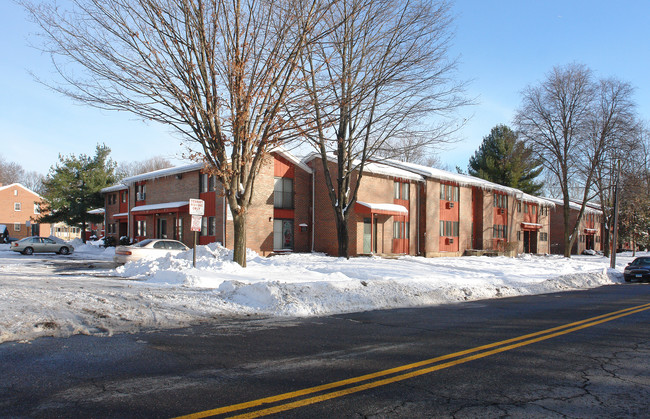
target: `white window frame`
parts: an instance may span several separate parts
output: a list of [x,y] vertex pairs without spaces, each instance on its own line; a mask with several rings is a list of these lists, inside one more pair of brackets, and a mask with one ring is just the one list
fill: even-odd
[[15,202],[14,205],[14,211],[19,212],[21,211],[21,203],[19,202]]

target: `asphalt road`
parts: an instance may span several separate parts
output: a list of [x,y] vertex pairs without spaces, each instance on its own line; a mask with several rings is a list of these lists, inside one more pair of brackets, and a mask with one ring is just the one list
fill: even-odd
[[143,417],[208,416],[221,407],[226,416],[254,417],[275,412],[276,417],[342,418],[435,417],[648,417],[650,402],[650,284],[624,284],[584,291],[502,299],[426,308],[377,311],[309,319],[217,318],[212,324],[180,329],[107,337],[76,336],[66,339],[42,338],[29,343],[5,343],[0,345],[0,417],[107,417],[122,418]]

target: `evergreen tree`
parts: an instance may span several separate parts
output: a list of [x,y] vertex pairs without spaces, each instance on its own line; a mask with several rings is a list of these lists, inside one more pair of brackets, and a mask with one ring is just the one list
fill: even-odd
[[[96,153],[93,157],[82,154],[78,158],[73,154],[69,156],[59,155],[60,162],[51,168],[43,184],[44,189],[43,196],[46,201],[41,203],[42,215],[38,218],[38,222],[44,223],[64,222],[71,226],[79,226],[84,233],[89,222],[97,223],[103,221],[103,215],[88,214],[88,210],[104,207],[104,202],[100,192],[102,188],[112,185],[115,181],[115,163],[109,158],[110,148],[97,144]],[[85,243],[85,234],[82,234],[82,238]]]
[[540,175],[543,169],[541,162],[533,157],[532,150],[517,138],[517,134],[505,125],[498,125],[493,128],[488,136],[484,137],[482,144],[469,161],[468,170],[469,174],[498,184],[519,189],[526,193],[534,195],[540,192],[543,186],[543,182],[535,182],[536,178]]

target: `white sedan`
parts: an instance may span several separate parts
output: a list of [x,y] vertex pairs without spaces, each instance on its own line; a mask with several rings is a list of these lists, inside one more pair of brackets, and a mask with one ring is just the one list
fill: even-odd
[[126,262],[139,260],[145,258],[156,258],[161,257],[168,253],[175,254],[189,250],[189,247],[179,241],[166,239],[147,239],[129,246],[118,246],[115,251],[114,261],[118,263],[126,263]]

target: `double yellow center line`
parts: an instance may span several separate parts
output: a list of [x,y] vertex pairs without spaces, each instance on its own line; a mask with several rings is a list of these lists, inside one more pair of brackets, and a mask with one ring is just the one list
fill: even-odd
[[278,395],[227,406],[179,417],[185,419],[202,418],[239,412],[243,412],[231,417],[240,418],[254,418],[281,412],[401,381],[433,372],[478,359],[563,335],[650,309],[649,303],[590,318],[580,321],[509,339],[413,363],[369,374]]

